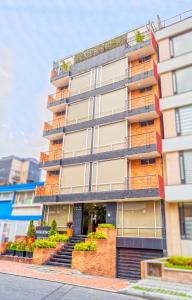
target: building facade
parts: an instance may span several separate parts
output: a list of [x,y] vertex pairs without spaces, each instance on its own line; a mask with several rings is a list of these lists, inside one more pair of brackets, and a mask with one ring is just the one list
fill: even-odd
[[36,182],[38,183],[19,184],[3,186],[0,186],[0,241],[13,241],[16,235],[26,235],[28,225],[30,220],[34,220],[37,224],[42,218],[42,204],[36,204],[32,201],[34,201],[35,190],[37,186],[43,186],[44,182]]
[[86,234],[94,230],[98,223],[112,223],[116,225],[117,231],[117,277],[136,279],[140,277],[140,261],[147,258],[162,257],[166,249],[164,190],[162,160],[162,131],[161,116],[159,104],[159,79],[157,70],[158,50],[156,39],[150,25],[146,25],[62,60],[55,62],[51,74],[51,83],[55,86],[56,94],[48,96],[47,108],[52,112],[52,120],[45,123],[43,135],[49,142],[49,151],[40,155],[40,163],[42,168],[47,171],[45,187],[37,187],[35,203],[42,203],[44,207],[44,219],[49,223],[56,218],[60,231],[66,231],[66,221],[74,221],[74,235]]
[[166,217],[167,231],[167,249],[169,255],[177,255],[192,256],[192,16],[159,30],[156,34],[156,38],[159,46],[159,59],[158,70],[161,82],[161,92],[160,107],[162,112],[164,128],[163,151],[164,170],[165,192]]
[[21,158],[14,156],[9,156],[7,157],[2,157],[0,160],[0,185],[16,184],[21,183],[39,182],[41,174],[41,170],[39,168],[39,163],[36,159],[32,158]]

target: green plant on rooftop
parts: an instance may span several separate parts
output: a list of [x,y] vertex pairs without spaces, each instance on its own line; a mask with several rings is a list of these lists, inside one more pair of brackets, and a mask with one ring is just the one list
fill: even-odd
[[127,43],[127,35],[126,33],[113,39],[107,41],[103,43],[91,48],[86,50],[79,53],[74,56],[74,63],[78,63],[90,58],[98,55],[105,52],[121,46]]
[[94,242],[83,242],[75,244],[74,249],[76,251],[96,251],[96,243]]
[[98,228],[113,228],[114,230],[115,226],[114,224],[113,224],[98,224]]
[[59,65],[61,72],[68,72],[70,70],[71,66],[71,64],[70,63],[66,63],[63,59],[62,61],[60,61]]
[[135,39],[137,43],[139,43],[143,42],[144,38],[144,37],[141,33],[140,31],[136,31],[135,34]]
[[97,231],[99,232],[93,232],[89,233],[87,237],[91,239],[106,239],[107,237],[107,235],[105,233],[101,232]]

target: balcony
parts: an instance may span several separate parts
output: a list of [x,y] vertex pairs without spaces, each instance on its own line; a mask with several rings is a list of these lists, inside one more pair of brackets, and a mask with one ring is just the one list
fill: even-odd
[[47,108],[53,112],[57,112],[65,110],[67,104],[68,90],[66,91],[61,91],[54,94],[48,96],[47,107]]
[[80,149],[76,149],[72,151],[68,152],[64,152],[62,161],[62,165],[65,165],[75,163],[81,163],[89,161],[89,160],[94,161],[106,159],[113,159],[117,158],[126,157],[130,160],[137,159],[146,159],[151,158],[158,157],[162,154],[162,149],[161,136],[157,132],[153,131],[135,135],[131,135],[125,138],[121,141],[117,143],[114,143],[96,146],[93,147],[93,153],[90,148]]
[[46,170],[58,170],[60,168],[62,155],[62,149],[57,149],[57,150],[46,152],[41,152],[40,155],[40,168],[42,168]]
[[48,202],[57,202],[78,203],[79,201],[83,202],[98,201],[106,202],[107,201],[117,201],[117,199],[136,200],[154,200],[164,198],[164,189],[163,178],[159,175],[143,175],[145,176],[131,177],[125,178],[124,182],[112,182],[106,183],[92,184],[92,191],[88,192],[88,185],[80,186],[61,186],[59,190],[58,184],[48,185],[44,187],[37,187],[36,192],[35,203]]
[[156,42],[153,32],[147,32],[149,31],[142,33],[143,40],[141,42],[137,42],[136,38],[135,36],[128,38],[127,45],[127,55],[129,59],[129,61],[137,60],[138,58],[153,54],[154,53],[155,53],[157,45]]
[[157,65],[154,60],[150,60],[143,63],[138,63],[140,64],[135,65],[132,63],[131,63],[128,71],[129,75],[129,78],[127,82],[127,85],[130,91],[131,90],[141,89],[148,86],[151,86],[158,83],[158,78]]
[[69,82],[70,74],[70,69],[68,67],[65,69],[62,68],[61,63],[60,61],[56,61],[58,62],[54,62],[53,68],[51,72],[51,77],[50,82],[57,88],[68,86]]
[[51,122],[46,122],[44,123],[43,136],[50,140],[57,139],[58,139],[62,138],[64,133],[63,130],[64,128],[65,118],[63,117],[50,121]]
[[[58,194],[59,190],[59,185],[57,184],[47,184],[49,185],[41,186],[37,186],[35,192],[35,196],[36,198],[41,197],[53,196]],[[36,201],[35,201],[33,202],[38,202]]]

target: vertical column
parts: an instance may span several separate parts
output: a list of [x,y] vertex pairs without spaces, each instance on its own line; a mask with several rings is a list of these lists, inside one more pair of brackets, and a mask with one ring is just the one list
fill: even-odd
[[79,235],[81,235],[82,231],[83,214],[83,204],[81,203],[76,203],[75,205],[74,203],[73,218],[74,222],[73,227],[74,225],[73,230],[73,234],[74,236]]
[[166,226],[165,211],[165,204],[164,200],[161,200],[161,210],[162,226],[162,232],[163,248],[163,255],[166,256],[167,256],[167,249],[166,234]]

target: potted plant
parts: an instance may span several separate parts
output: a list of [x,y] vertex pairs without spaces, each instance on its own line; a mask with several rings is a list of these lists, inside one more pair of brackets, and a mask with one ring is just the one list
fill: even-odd
[[35,240],[36,235],[36,231],[33,220],[31,220],[28,227],[27,236],[27,241],[29,244],[34,242]]
[[139,43],[143,42],[144,38],[144,37],[141,33],[140,31],[136,31],[135,34],[135,39],[137,43]]
[[59,66],[62,73],[63,72],[68,72],[70,70],[71,64],[70,63],[66,63],[63,59],[63,61],[61,61]]
[[73,235],[73,228],[72,230],[73,222],[72,221],[68,221],[67,224],[67,236],[70,237]]
[[57,225],[56,220],[53,220],[51,224],[51,227],[49,233],[49,237],[53,235],[57,234]]
[[12,242],[11,241],[8,245],[8,247],[6,253],[8,255],[14,256],[15,255],[16,247],[16,243]]
[[25,248],[25,257],[30,258],[34,257],[33,256],[34,247],[34,243],[30,244],[27,244]]
[[22,257],[24,257],[25,251],[25,243],[21,242],[17,242],[16,245],[16,249],[15,256]]

